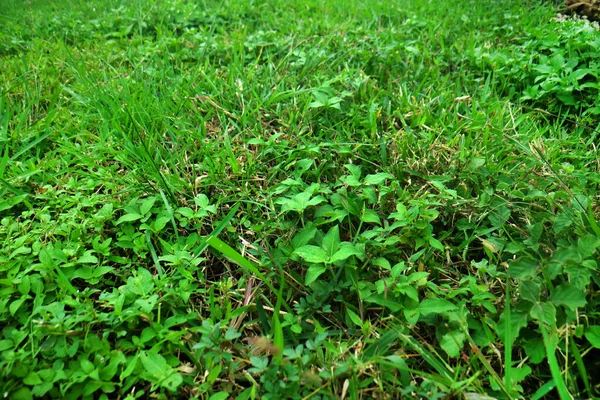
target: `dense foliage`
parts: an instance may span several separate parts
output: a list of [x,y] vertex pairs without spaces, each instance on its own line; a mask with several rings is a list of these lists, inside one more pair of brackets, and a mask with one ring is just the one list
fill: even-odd
[[223,399],[436,398],[497,399],[598,397],[600,357],[598,188],[600,160],[596,147],[600,109],[598,73],[599,32],[583,21],[555,21],[552,5],[533,1],[418,0],[236,1],[188,0],[1,1],[0,5],[0,390],[5,398],[182,398]]

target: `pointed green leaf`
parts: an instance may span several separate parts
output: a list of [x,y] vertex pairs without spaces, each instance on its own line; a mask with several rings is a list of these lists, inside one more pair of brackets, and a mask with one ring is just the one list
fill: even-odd
[[322,246],[327,254],[327,259],[331,258],[340,247],[339,225],[334,225],[323,238]]
[[404,308],[403,313],[408,323],[412,325],[416,325],[420,316],[420,312],[416,309],[405,309]]
[[345,164],[344,167],[348,169],[350,171],[351,175],[357,179],[360,179],[362,173],[361,168],[359,165],[351,164]]
[[328,260],[328,256],[324,249],[320,247],[312,245],[305,245],[295,250],[294,253],[296,254],[306,261],[312,263],[323,263]]
[[140,214],[145,215],[150,212],[151,208],[153,207],[156,200],[156,197],[150,197],[145,199],[142,203],[140,207]]
[[316,264],[318,265],[313,265],[308,268],[306,273],[305,280],[305,285],[309,285],[318,279],[320,275],[321,275],[326,271],[326,267],[320,264]]
[[116,225],[118,225],[124,222],[130,222],[138,220],[142,218],[142,215],[137,213],[130,213],[124,215],[117,220]]
[[425,300],[421,302],[418,308],[419,312],[424,315],[433,314],[431,313],[439,314],[445,312],[456,310],[458,308],[453,304],[448,301],[438,298],[425,299]]
[[363,323],[361,319],[355,312],[348,308],[346,308],[346,312],[348,315],[350,319],[356,326],[361,327],[362,327]]
[[322,196],[316,196],[308,201],[306,204],[308,206],[313,206],[328,201]]
[[445,249],[443,244],[438,240],[433,237],[430,237],[428,241],[430,245],[431,246],[436,249],[442,251],[446,250]]
[[374,223],[380,225],[381,225],[381,222],[379,216],[376,211],[369,209],[364,208],[361,217],[361,221],[367,223]]
[[364,299],[365,302],[373,303],[387,308],[393,312],[398,312],[403,309],[402,304],[388,297],[383,294],[372,294]]
[[369,185],[380,185],[385,182],[386,179],[392,179],[395,177],[394,176],[388,173],[378,173],[376,174],[370,174],[366,176],[363,182],[364,184]]
[[298,248],[303,246],[307,244],[311,239],[313,239],[317,231],[318,230],[314,227],[306,227],[292,239],[292,244],[294,248]]
[[347,242],[343,242],[340,247],[338,251],[330,258],[329,262],[333,263],[338,261],[345,260],[352,256],[356,256],[362,260],[365,256],[364,252],[356,246],[351,243]]

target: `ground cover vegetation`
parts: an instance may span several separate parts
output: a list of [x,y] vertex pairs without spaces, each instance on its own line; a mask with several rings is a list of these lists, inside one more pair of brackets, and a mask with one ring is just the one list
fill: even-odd
[[441,0],[215,1],[170,0],[4,1],[0,3],[0,386],[3,398],[100,398],[297,399],[364,398],[566,399],[598,397],[600,360],[598,183],[598,142],[600,34],[584,21],[554,21],[554,2]]

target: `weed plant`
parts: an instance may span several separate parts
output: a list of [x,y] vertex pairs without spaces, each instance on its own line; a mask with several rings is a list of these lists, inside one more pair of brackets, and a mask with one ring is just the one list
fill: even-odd
[[150,398],[241,399],[385,399],[416,398],[513,399],[596,398],[599,394],[600,345],[598,188],[600,159],[597,150],[599,102],[598,61],[600,34],[581,22],[554,22],[552,4],[524,0],[490,1],[354,0],[300,1],[117,0],[6,0],[0,3],[0,390],[4,398],[125,399]]

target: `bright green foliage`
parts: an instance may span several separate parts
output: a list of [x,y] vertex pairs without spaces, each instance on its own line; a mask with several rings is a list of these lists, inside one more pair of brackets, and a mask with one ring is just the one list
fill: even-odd
[[310,0],[288,1],[139,0],[31,1],[0,1],[0,392],[5,398],[125,399],[148,398],[246,399],[415,398],[518,399],[599,397],[596,350],[600,348],[598,186],[598,52],[600,33],[582,22],[552,20],[555,11],[535,1]]

